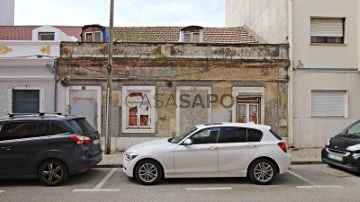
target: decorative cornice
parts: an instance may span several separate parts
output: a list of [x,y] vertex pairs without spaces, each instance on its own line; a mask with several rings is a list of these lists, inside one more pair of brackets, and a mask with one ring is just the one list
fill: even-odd
[[0,45],[0,54],[7,54],[7,53],[12,51],[12,49],[7,46],[3,45]]

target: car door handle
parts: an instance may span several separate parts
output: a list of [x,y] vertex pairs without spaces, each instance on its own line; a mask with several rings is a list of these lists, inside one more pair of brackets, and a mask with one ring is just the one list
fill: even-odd
[[248,144],[248,147],[252,148],[257,146],[253,144]]
[[212,150],[216,150],[218,148],[215,146],[211,146],[207,149]]
[[1,149],[6,151],[10,151],[11,150],[11,146],[2,146]]

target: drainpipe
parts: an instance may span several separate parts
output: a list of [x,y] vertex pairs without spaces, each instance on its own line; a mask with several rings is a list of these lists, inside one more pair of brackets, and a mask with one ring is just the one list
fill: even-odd
[[289,109],[288,114],[289,121],[288,128],[288,138],[289,136],[288,144],[289,148],[294,148],[294,140],[293,127],[294,123],[293,116],[293,87],[294,83],[293,78],[293,31],[293,21],[292,23],[293,17],[292,19],[293,11],[293,0],[288,0],[288,30],[289,50],[289,54],[290,66],[288,70],[289,82],[288,91],[288,98],[289,106],[288,104]]
[[54,94],[54,112],[57,112],[57,94],[58,88],[57,88],[58,72],[58,60],[56,59],[53,60],[54,64],[55,73],[54,80],[55,78]]

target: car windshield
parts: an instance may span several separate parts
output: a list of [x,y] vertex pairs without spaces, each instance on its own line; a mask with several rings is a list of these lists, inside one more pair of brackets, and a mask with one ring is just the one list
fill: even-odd
[[178,136],[176,136],[168,141],[171,143],[179,143],[179,142],[190,134],[194,132],[194,131],[198,129],[196,127]]
[[360,121],[358,122],[357,122],[346,129],[340,134],[352,136],[356,136],[360,137]]

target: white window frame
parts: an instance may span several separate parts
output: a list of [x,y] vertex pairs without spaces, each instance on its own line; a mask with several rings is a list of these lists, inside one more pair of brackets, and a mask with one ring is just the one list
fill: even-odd
[[[232,92],[233,97],[235,98],[239,96],[239,95],[256,96],[260,97],[260,108],[261,106],[260,113],[261,117],[258,117],[258,124],[264,124],[265,118],[265,88],[263,87],[233,87]],[[232,122],[236,123],[237,121],[237,101],[232,107]]]
[[[339,18],[331,17],[326,18],[324,17],[311,17],[310,20],[310,42],[313,44],[321,43],[330,44],[345,44],[345,23],[346,19],[338,17]],[[332,38],[336,38],[341,39],[342,37],[342,41],[341,43],[337,42],[314,42],[312,41],[312,37]]]
[[[103,40],[102,41],[103,36],[101,31],[95,31],[93,32],[85,32],[85,37],[84,35],[85,39],[85,42],[102,42]],[[96,33],[100,33],[100,41],[95,41],[95,37]],[[87,41],[87,35],[90,34],[91,34],[91,41]]]
[[[181,36],[180,41],[186,43],[199,43],[203,42],[203,35],[202,30],[198,32],[197,32],[181,31],[181,35],[179,36]],[[194,41],[194,34],[198,34],[199,39],[198,41]],[[190,35],[190,41],[185,41],[185,35]]]
[[[155,86],[123,86],[122,89],[122,123],[121,125],[122,133],[155,133],[156,114],[155,105],[155,98],[154,100],[156,88]],[[146,95],[146,97],[144,101],[149,101],[150,108],[149,109],[149,126],[143,127],[145,126],[129,126],[129,115],[128,117],[129,106],[127,102],[128,96],[131,92],[136,92],[141,92]]]
[[11,113],[13,113],[13,90],[39,90],[39,110],[40,112],[44,112],[44,103],[45,101],[44,88],[33,87],[29,87],[29,86],[27,87],[17,87],[8,89],[8,93],[9,97],[8,98],[8,111]]
[[[251,122],[253,121],[249,118],[251,117],[250,114],[250,106],[256,106],[257,111],[259,110],[259,105],[256,103],[236,103],[237,107],[238,106],[237,110],[239,110],[239,105],[245,105],[246,109],[245,119],[245,123],[250,122]],[[259,123],[259,119],[258,114],[257,112],[256,116],[257,123]],[[237,116],[238,118],[239,114],[237,111]]]
[[[55,32],[38,32],[38,40],[41,41],[54,41],[55,39]],[[53,39],[51,40],[47,40],[41,39],[41,36],[44,36],[47,35],[45,36],[49,35],[53,36]]]
[[[103,37],[103,36],[101,31],[96,31],[94,32],[93,33],[93,42],[102,42],[103,40],[102,41]],[[100,40],[98,41],[96,41],[96,34],[99,33],[100,33]]]
[[[348,116],[348,92],[345,90],[311,90],[310,103],[311,108],[310,112],[310,116],[313,117],[342,117],[347,118]],[[343,113],[342,113],[335,111],[335,110],[340,107],[336,106],[339,104],[341,97],[343,97]],[[333,97],[334,99],[338,99],[339,102],[337,104],[331,103],[327,103],[329,104],[324,106],[324,105],[329,98],[329,97]],[[316,96],[318,97],[313,97]]]

